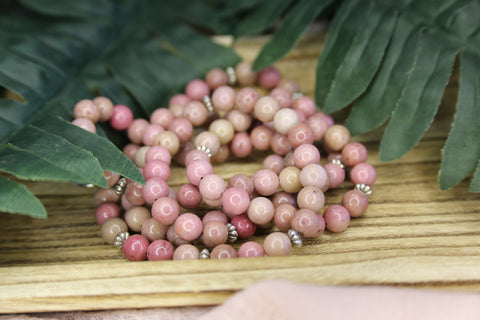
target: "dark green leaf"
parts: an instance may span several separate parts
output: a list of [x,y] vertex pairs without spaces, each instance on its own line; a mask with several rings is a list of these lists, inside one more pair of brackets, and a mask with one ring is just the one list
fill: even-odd
[[332,0],[326,0],[322,1],[314,0],[305,0],[297,3],[287,14],[280,28],[264,46],[258,56],[257,56],[252,68],[255,70],[259,70],[267,67],[288,53],[295,45],[298,40],[314,20],[327,6],[331,4]]
[[0,175],[0,211],[12,213],[29,215],[36,218],[46,218],[47,213],[41,202],[22,184],[12,181]]
[[469,191],[472,192],[480,192],[480,160],[475,171],[475,173],[473,177],[471,182]]
[[480,131],[480,60],[476,57],[468,53],[462,52],[460,58],[461,67],[460,74],[460,88],[458,97],[457,108],[453,124],[444,148],[442,151],[442,157],[441,168],[439,174],[439,179],[440,187],[445,190],[452,187],[469,175],[476,167],[480,159],[480,142],[479,144]]

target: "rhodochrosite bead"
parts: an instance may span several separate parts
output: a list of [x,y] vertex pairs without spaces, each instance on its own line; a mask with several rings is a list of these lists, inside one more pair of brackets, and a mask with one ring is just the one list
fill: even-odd
[[126,258],[131,261],[142,261],[146,259],[147,255],[147,249],[149,245],[149,242],[144,236],[137,234],[128,237],[123,246],[123,252]]
[[249,195],[246,190],[239,188],[233,187],[227,189],[222,196],[222,206],[225,212],[232,215],[239,215],[247,211],[248,207],[249,209],[250,201]]

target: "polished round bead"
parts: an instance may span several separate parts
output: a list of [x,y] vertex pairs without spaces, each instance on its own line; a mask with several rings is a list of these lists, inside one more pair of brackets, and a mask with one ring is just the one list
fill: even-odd
[[341,125],[334,125],[329,127],[325,133],[324,142],[330,151],[340,151],[346,145],[350,142],[350,133],[347,128]]
[[263,247],[267,256],[288,256],[291,250],[292,244],[290,239],[285,233],[279,232],[273,232],[266,236],[264,240]]
[[100,113],[100,117],[99,121],[104,122],[110,120],[113,114],[113,110],[114,108],[113,104],[111,100],[107,98],[102,96],[98,96],[92,100],[93,102],[97,107]]
[[237,257],[237,253],[234,248],[230,245],[226,244],[221,244],[213,248],[210,254],[210,259],[228,259],[235,258]]
[[194,160],[196,161],[192,161],[187,167],[186,172],[187,179],[191,182],[190,183],[196,186],[199,186],[202,179],[204,177],[209,174],[213,174],[213,169],[211,165],[208,161],[202,160]]
[[238,83],[242,86],[250,86],[254,84],[257,78],[257,72],[253,71],[250,64],[247,62],[241,61],[243,62],[238,63],[235,68],[235,72],[237,79]]
[[156,240],[154,241],[148,246],[147,251],[147,258],[149,261],[172,260],[174,252],[174,248],[172,244],[166,240],[160,239],[161,240]]
[[280,231],[284,231],[285,232],[291,229],[291,221],[297,210],[293,205],[284,203],[275,207],[273,221],[275,225]]
[[273,119],[274,127],[277,132],[283,135],[287,135],[292,128],[300,123],[299,115],[292,109],[288,108],[284,108],[279,110],[275,115]]
[[239,132],[234,135],[234,136],[230,144],[230,149],[233,155],[234,155],[239,158],[244,158],[250,155],[252,151],[252,146],[249,135],[247,133],[243,132]]
[[258,79],[257,79],[260,86],[267,89],[271,89],[277,86],[277,85],[281,78],[280,72],[275,68],[273,67],[267,67],[259,72],[258,75]]
[[168,165],[170,165],[171,161],[171,156],[169,152],[166,148],[159,146],[151,146],[147,151],[145,155],[145,162],[148,163],[151,161],[161,161]]
[[147,203],[152,204],[158,199],[162,197],[168,197],[169,193],[169,186],[164,180],[159,177],[153,177],[145,181],[146,182],[142,192],[143,197]]
[[135,144],[130,143],[126,145],[125,145],[122,151],[129,159],[133,161],[135,160],[135,156],[137,152],[140,148],[142,146]]
[[120,175],[116,173],[109,171],[104,171],[104,175],[106,180],[107,180],[107,185],[108,183],[109,188],[112,188],[118,181],[120,177]]
[[324,117],[314,115],[314,116],[308,118],[306,122],[306,123],[312,130],[314,138],[314,141],[321,141],[323,138],[328,127],[328,124]]
[[209,221],[203,225],[203,230],[202,234],[201,239],[204,245],[208,248],[212,248],[220,244],[226,243],[228,239],[228,232],[226,224],[219,221]]
[[192,213],[183,213],[176,219],[174,224],[175,228],[175,232],[178,236],[184,240],[188,241],[192,241],[196,239],[200,236],[202,232],[203,226],[202,222],[198,216]]
[[107,220],[111,218],[118,218],[120,215],[120,208],[116,203],[110,202],[104,202],[97,207],[95,213],[95,217],[97,224],[101,225]]
[[167,230],[167,240],[175,246],[179,246],[185,244],[187,244],[191,241],[187,241],[179,237],[175,231],[175,225],[173,224],[169,226]]
[[159,133],[156,137],[155,141],[155,145],[164,147],[168,150],[171,156],[175,155],[179,149],[180,145],[180,143],[179,139],[175,133],[167,131],[164,131]]
[[170,110],[166,108],[158,108],[151,114],[150,119],[150,123],[159,125],[163,127],[163,128],[167,128],[174,119],[175,117],[171,110]]
[[230,142],[233,138],[235,131],[235,130],[231,122],[225,119],[217,119],[211,123],[209,127],[209,131],[217,136],[219,140],[220,144],[226,144]]
[[159,223],[157,220],[151,217],[147,219],[142,223],[141,228],[141,234],[146,237],[149,241],[153,241],[165,238],[167,230],[167,225]]
[[213,173],[204,176],[201,180],[199,184],[199,190],[204,200],[216,200],[221,198],[226,189],[226,185],[224,180],[218,175]]
[[153,218],[160,223],[164,225],[168,225],[172,224],[179,215],[180,211],[178,203],[174,200],[169,197],[165,196],[156,200],[153,204],[151,210]]
[[368,199],[365,193],[361,191],[357,190],[350,190],[345,193],[342,199],[342,204],[348,211],[351,217],[359,217],[363,215],[366,211],[368,207]]
[[319,188],[324,192],[329,188],[330,183],[328,174],[324,167],[318,164],[309,164],[302,169],[300,173],[300,180],[301,184],[305,187],[310,186],[315,186]]
[[74,118],[84,118],[88,119],[94,123],[98,122],[100,119],[100,112],[97,106],[92,100],[85,99],[80,101],[75,105],[74,110]]
[[297,148],[299,146],[303,144],[313,144],[314,140],[313,132],[309,126],[305,124],[299,124],[293,127],[292,127],[288,134],[288,140],[290,144],[293,148]]
[[221,222],[226,225],[228,223],[228,219],[226,215],[223,212],[216,210],[212,211],[210,211],[205,214],[202,219],[202,224],[204,224],[210,221],[217,221]]
[[350,222],[350,215],[347,209],[340,205],[332,205],[325,210],[324,215],[326,229],[333,232],[342,232],[346,230]]
[[125,190],[125,198],[132,204],[136,206],[139,206],[145,204],[145,200],[143,196],[143,191],[144,187],[142,184],[135,182],[129,182]]
[[248,130],[252,122],[252,119],[250,115],[235,109],[228,113],[226,117],[228,121],[230,121],[234,128],[236,132],[244,132]]
[[185,94],[177,94],[173,96],[172,96],[169,101],[169,107],[173,105],[185,105],[192,100]]
[[282,204],[289,204],[293,206],[297,206],[296,195],[297,194],[294,194],[288,193],[282,190],[275,193],[272,198],[272,202],[274,205],[276,207]]
[[263,168],[265,169],[269,169],[273,171],[277,174],[281,174],[279,173],[284,169],[285,165],[284,166],[283,158],[280,156],[275,154],[271,154],[264,159],[263,164]]
[[128,128],[132,122],[133,120],[133,114],[131,110],[126,106],[122,105],[116,105],[113,110],[113,113],[110,119],[110,123],[111,127],[117,130],[124,130]]
[[198,207],[202,200],[202,197],[199,190],[198,191],[198,187],[192,184],[185,184],[181,186],[180,186],[176,194],[176,200],[178,201],[179,205],[186,209],[194,209]]
[[222,205],[222,198],[218,198],[220,199],[203,199],[204,203],[210,208],[220,208]]
[[239,111],[246,113],[250,113],[253,111],[255,104],[259,97],[258,93],[255,89],[248,87],[247,87],[240,89],[237,93],[235,99],[235,103]]
[[233,187],[227,189],[222,196],[222,205],[225,212],[231,215],[239,215],[247,211],[249,206],[250,202],[249,194],[245,190],[240,188]]
[[228,182],[228,188],[233,188],[233,187],[242,189],[246,191],[249,195],[253,193],[254,189],[254,187],[253,182],[251,178],[243,174],[238,174],[231,177]]
[[140,144],[143,142],[143,136],[145,129],[149,126],[149,122],[144,119],[139,118],[141,119],[136,119],[132,121],[131,125],[128,127],[127,131],[127,135],[128,137],[133,143]]
[[167,182],[169,178],[171,173],[170,166],[166,163],[160,160],[152,160],[148,162],[145,165],[143,172],[143,177],[144,175],[145,180],[147,180],[153,177],[158,177]]
[[206,152],[196,149],[192,149],[194,150],[189,151],[186,156],[185,159],[185,166],[188,167],[193,161],[197,160],[201,160],[206,161],[210,163],[211,158],[208,156]]
[[217,153],[220,147],[220,141],[217,135],[209,131],[204,131],[197,135],[197,136],[194,141],[194,143],[196,147],[200,147],[204,146],[210,150],[211,155],[213,155]]
[[337,188],[344,182],[345,178],[345,171],[337,164],[332,163],[328,163],[324,165],[324,169],[325,169],[328,175],[329,179],[329,188],[333,188],[331,189]]
[[229,144],[222,144],[219,149],[217,153],[213,155],[212,156],[210,159],[212,163],[221,163],[225,162],[228,158],[230,154],[230,149],[228,145]]
[[302,144],[296,148],[293,154],[293,158],[296,166],[300,169],[302,169],[308,165],[311,164],[318,164],[320,160],[320,153],[318,149],[318,148],[311,144]]
[[342,150],[342,157],[343,161],[342,162],[347,166],[353,167],[354,166],[367,160],[368,152],[366,148],[363,144],[355,142],[351,142],[344,146]]
[[270,93],[270,96],[274,98],[278,103],[281,109],[286,108],[288,108],[292,106],[292,95],[288,90],[281,88],[276,87],[278,88],[274,88]]
[[263,122],[268,122],[273,120],[275,115],[278,111],[280,108],[277,101],[271,97],[267,96],[258,99],[254,107],[254,116],[259,120]]
[[96,132],[96,127],[94,123],[89,119],[85,118],[77,118],[72,121],[72,124],[87,131],[95,134]]
[[210,89],[207,83],[204,81],[200,79],[195,79],[190,81],[187,85],[185,89],[185,92],[189,99],[201,101],[202,100],[204,96],[209,96],[210,94]]
[[247,213],[250,220],[255,223],[260,225],[265,224],[269,222],[273,219],[274,213],[274,207],[272,202],[268,198],[264,197],[258,197],[251,200]]
[[[169,105],[169,109],[175,117],[183,117],[184,110],[185,108],[186,102],[184,106],[184,104],[173,104]],[[189,99],[187,103],[191,101]]]
[[223,111],[227,112],[233,109],[235,105],[235,91],[229,86],[222,86],[215,89],[215,90],[212,95],[212,102],[216,110]]
[[151,218],[150,210],[148,208],[141,206],[137,206],[129,209],[125,212],[125,216],[124,218],[130,230],[134,231],[135,232],[140,232],[142,223],[148,219]]
[[308,209],[299,209],[295,214],[291,220],[291,228],[295,231],[302,234],[303,236],[308,238],[311,237],[315,237],[318,233],[321,226],[321,222],[317,213],[312,210]]
[[208,85],[210,89],[214,90],[220,87],[228,84],[228,76],[227,72],[219,68],[214,68],[207,73],[205,77],[205,80]]
[[276,173],[269,169],[263,169],[254,173],[252,177],[253,182],[255,190],[262,196],[269,196],[275,193],[279,186],[279,179]]
[[261,125],[256,127],[251,131],[250,135],[250,139],[253,147],[257,149],[258,150],[265,151],[270,149],[271,143],[271,138],[273,134],[273,132],[265,126]]
[[252,221],[249,218],[247,213],[243,213],[245,214],[238,215],[232,218],[231,223],[236,229],[238,234],[238,237],[242,239],[247,239],[251,237],[255,233],[256,229],[256,224]]
[[124,193],[121,197],[120,201],[121,205],[121,207],[125,210],[127,210],[133,207],[135,207],[135,205],[128,201],[127,197],[126,199],[126,194]]
[[173,256],[173,260],[194,260],[199,259],[199,254],[200,256],[199,250],[194,246],[190,244],[182,244],[175,249]]
[[277,132],[275,132],[272,137],[271,142],[271,147],[273,152],[278,155],[283,156],[285,155],[292,150],[292,146],[288,140],[288,137]]
[[265,256],[265,252],[263,248],[259,243],[252,241],[248,241],[244,243],[243,243],[238,250],[238,257],[242,258],[255,257],[261,257]]
[[144,147],[140,147],[135,154],[134,159],[134,161],[138,168],[142,168],[145,166],[146,162],[146,154],[150,148],[149,146],[142,146]]
[[375,184],[376,178],[376,171],[374,167],[369,164],[365,163],[359,163],[352,168],[350,172],[350,177],[351,181],[355,184],[363,184],[371,186]]
[[285,191],[289,193],[295,193],[299,191],[302,187],[300,180],[300,169],[294,166],[288,166],[283,169],[279,175],[279,179],[280,187]]
[[194,128],[193,127],[192,123],[188,120],[182,117],[177,117],[170,122],[167,127],[169,131],[175,133],[179,139],[180,143],[184,143],[190,140],[190,139],[193,135]]
[[310,97],[306,96],[303,96],[293,101],[293,109],[301,112],[308,118],[312,116],[316,111],[316,107],[315,103]]
[[147,249],[149,245],[149,242],[144,236],[137,234],[128,237],[123,246],[123,252],[126,258],[131,261],[144,261],[147,257]]
[[208,113],[207,109],[203,103],[199,101],[191,101],[185,105],[183,113],[183,117],[187,119],[191,122],[193,126],[200,126],[204,124],[207,119],[208,115]]
[[144,145],[149,146],[153,146],[156,142],[157,137],[159,133],[160,133],[166,130],[161,126],[157,124],[149,124],[145,129],[143,132],[142,141]]
[[107,243],[112,244],[119,233],[128,231],[128,227],[126,223],[120,218],[110,218],[103,223],[101,229],[102,237]]
[[112,189],[108,189],[100,188],[95,192],[94,197],[94,203],[97,207],[98,206],[102,203],[107,202],[112,202],[116,203],[120,200],[120,196],[116,194],[114,190]]
[[320,212],[323,207],[325,203],[325,198],[324,194],[318,187],[312,186],[308,186],[301,189],[297,196],[297,201],[299,208],[304,209],[310,209],[316,212]]

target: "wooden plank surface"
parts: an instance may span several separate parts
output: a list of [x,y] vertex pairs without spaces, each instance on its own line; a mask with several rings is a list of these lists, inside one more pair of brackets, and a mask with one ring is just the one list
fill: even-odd
[[[432,127],[417,147],[401,159],[382,164],[377,157],[381,129],[355,138],[368,146],[369,162],[377,167],[378,178],[367,214],[362,218],[354,219],[346,232],[338,234],[326,232],[317,239],[307,240],[302,248],[294,248],[291,256],[287,257],[209,261],[178,261],[133,263],[125,261],[120,251],[104,244],[94,218],[93,190],[60,183],[28,183],[29,187],[39,196],[47,208],[50,217],[46,220],[36,220],[20,216],[3,214],[0,229],[0,312],[19,312],[157,307],[166,306],[209,305],[221,303],[233,293],[258,281],[269,279],[281,279],[320,284],[363,285],[387,285],[456,290],[480,291],[480,195],[468,192],[468,180],[448,191],[439,191],[437,180],[442,145],[448,132],[454,108],[457,82],[452,80],[446,92],[440,111]],[[302,40],[294,51],[276,65],[284,75],[298,80],[305,94],[313,97],[315,64],[323,42],[323,36],[312,34]],[[249,158],[215,166],[214,171],[226,179],[237,173],[250,174],[259,169],[265,154],[256,153]],[[236,43],[235,47],[242,57],[251,62],[266,38],[251,38]],[[326,204],[338,203],[345,192],[353,186],[347,182],[341,189],[326,192]],[[170,183],[174,188],[186,182],[184,170],[174,167]],[[259,234],[253,238],[261,243],[263,235]]]

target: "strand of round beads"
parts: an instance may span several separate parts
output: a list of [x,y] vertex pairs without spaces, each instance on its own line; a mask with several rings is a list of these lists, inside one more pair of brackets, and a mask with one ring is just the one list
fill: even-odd
[[[248,63],[241,62],[234,68],[214,69],[207,73],[205,80],[194,79],[185,87],[185,94],[177,94],[170,99],[169,107],[156,109],[148,120],[134,119],[129,107],[114,104],[104,96],[78,102],[74,109],[74,124],[95,133],[95,121],[108,121],[115,130],[126,130],[131,143],[124,147],[123,152],[136,164],[146,180],[145,186],[110,172],[105,173],[110,189],[99,189],[94,196],[97,206],[95,215],[105,241],[122,250],[128,260],[202,259],[288,255],[292,246],[302,246],[302,238],[316,238],[326,229],[332,232],[342,232],[349,226],[350,219],[362,216],[367,209],[372,186],[376,179],[375,169],[366,163],[367,151],[364,145],[350,141],[350,134],[344,126],[334,124],[332,117],[317,111],[313,99],[302,95],[295,80],[281,79],[279,71],[270,66],[256,74]],[[212,163],[224,162],[231,156],[242,158],[249,156],[253,149],[274,152],[263,160],[263,168],[249,177],[243,174],[234,175],[226,182],[213,171]],[[346,171],[355,187],[343,196],[341,204],[325,208],[325,191],[340,187],[346,178]],[[185,166],[188,184],[181,185],[176,193],[168,185],[171,161]],[[274,231],[265,237],[263,245],[253,241],[246,241],[236,250],[227,243],[238,239],[247,240],[255,234],[257,228]],[[188,211],[198,208],[202,204],[213,209],[202,216]],[[328,163],[321,166],[319,144],[328,155]],[[264,97],[253,87],[255,83],[270,94]],[[207,128],[194,137],[195,128]],[[233,88],[234,83],[243,86]]]

